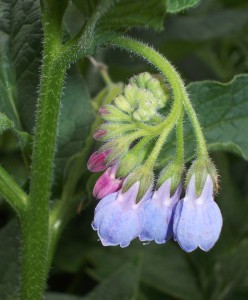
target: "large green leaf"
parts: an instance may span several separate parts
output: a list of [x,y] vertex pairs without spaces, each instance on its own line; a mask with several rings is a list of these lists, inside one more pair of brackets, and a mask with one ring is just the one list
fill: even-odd
[[101,21],[99,26],[100,26],[106,29],[110,28],[113,29],[127,29],[131,27],[150,27],[157,30],[161,30],[163,27],[163,20],[166,10],[166,0],[155,0],[149,1],[135,0],[137,1],[129,0],[121,0],[107,13]]
[[0,280],[0,299],[8,300],[13,298],[17,291],[19,276],[19,272],[18,267],[19,265],[18,260],[19,236],[18,238],[19,230],[18,225],[16,221],[12,221],[0,230],[0,275],[1,273]]
[[[74,155],[81,150],[82,150],[85,138],[88,136],[89,130],[94,117],[93,110],[91,104],[91,99],[83,78],[78,72],[70,73],[66,81],[64,93],[61,103],[61,108],[58,132],[58,139],[57,150],[55,159],[56,167],[56,174],[60,176],[69,158]],[[83,165],[82,170],[83,172]]]
[[[248,75],[238,75],[230,82],[226,84],[210,81],[206,81],[190,84],[188,87],[189,95],[197,113],[207,141],[208,149],[211,151],[223,150],[235,153],[248,160],[248,137],[247,133],[248,123]],[[186,159],[189,160],[194,156],[195,140],[191,125],[187,121],[184,138],[186,151]],[[174,157],[173,148],[175,147],[174,142],[170,139],[161,154],[158,165],[164,165]]]
[[1,5],[2,11],[0,21],[0,40],[1,44],[0,55],[0,110],[15,123],[18,130],[23,129],[32,132],[34,121],[34,116],[37,94],[37,89],[39,77],[41,42],[41,30],[39,10],[39,1],[31,0],[2,0]]
[[235,37],[244,28],[248,21],[248,9],[221,9],[214,11],[207,11],[203,13],[199,14],[184,15],[172,16],[169,17],[166,23],[166,30],[163,35],[162,40],[159,40],[160,45],[164,39],[164,43],[169,40],[178,40],[190,42],[202,42],[207,40],[220,38]]
[[7,116],[0,112],[0,146],[1,150],[3,148],[8,149],[9,147],[7,142],[6,144],[6,140],[11,140],[12,144],[12,148],[16,148],[19,147],[25,152],[29,154],[30,154],[31,150],[32,136],[26,132],[17,130],[15,126],[14,122],[11,121]]
[[141,262],[137,261],[133,263],[128,262],[123,264],[121,267],[106,278],[91,291],[90,293],[83,297],[78,297],[70,295],[63,294],[49,293],[47,296],[47,300],[99,300],[105,299],[118,300],[129,300],[136,299],[136,296],[139,282],[140,270],[140,263]]
[[116,271],[107,278],[100,283],[95,289],[86,296],[81,299],[85,300],[101,300],[106,298],[113,300],[132,300],[136,299],[137,292],[139,283],[140,271],[140,263],[141,262],[137,261],[133,263],[124,263],[122,267]]
[[102,280],[117,270],[127,262],[132,260],[141,259],[141,277],[140,282],[164,294],[165,295],[174,297],[177,299],[188,300],[196,300],[201,299],[201,294],[199,290],[193,273],[182,251],[175,245],[171,243],[166,245],[166,247],[152,244],[145,246],[133,243],[129,248],[124,250],[116,248],[112,249],[107,249],[99,247],[90,251],[91,263],[96,267],[88,272],[97,280]]
[[171,13],[175,13],[186,9],[196,5],[201,1],[199,0],[167,0],[167,11]]
[[0,112],[0,134],[1,134],[7,130],[12,130],[14,125],[12,121],[7,118],[4,114]]
[[[102,17],[99,23],[99,30],[107,29],[106,30],[113,29],[111,30],[127,29],[133,27],[150,27],[160,31],[163,27],[163,20],[166,10],[166,0],[152,0],[148,1],[138,0],[135,1],[131,0],[121,0],[117,1],[112,1],[112,5],[110,5],[107,11]],[[78,0],[74,0],[75,3],[79,9],[80,9],[84,16],[86,18],[93,14],[104,2],[104,0],[96,1],[98,0],[90,1],[92,0],[84,1]]]
[[79,297],[67,294],[57,293],[48,293],[46,296],[46,300],[82,300],[82,297]]
[[236,299],[233,295],[237,289],[242,283],[244,281],[244,277],[247,273],[248,261],[248,240],[245,239],[233,246],[230,250],[225,253],[222,253],[218,258],[218,268],[215,275],[215,282],[217,283],[217,287],[214,294],[212,299],[226,299],[227,296],[231,297],[227,299]]

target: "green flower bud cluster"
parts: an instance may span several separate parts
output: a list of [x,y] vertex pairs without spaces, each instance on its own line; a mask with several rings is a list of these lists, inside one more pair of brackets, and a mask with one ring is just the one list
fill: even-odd
[[163,117],[159,114],[159,110],[165,106],[169,96],[169,91],[167,87],[160,78],[145,72],[131,78],[129,84],[123,88],[123,93],[119,95],[109,104],[105,105],[100,108],[99,113],[106,123],[100,124],[93,138],[106,143],[98,150],[102,152],[111,150],[111,152],[106,160],[106,164],[109,165],[115,162],[119,161],[118,177],[124,177],[142,164],[147,157],[152,145],[149,141],[155,137],[152,129],[147,131],[143,126],[151,127],[163,121]]
[[123,94],[116,97],[111,105],[106,106],[108,113],[102,116],[107,121],[117,122],[115,121],[124,122],[130,122],[134,121],[143,122],[156,123],[156,120],[161,121],[162,117],[160,116],[158,111],[163,108],[166,104],[169,98],[169,91],[167,86],[160,78],[153,76],[147,72],[145,72],[131,78],[129,83],[124,89]]

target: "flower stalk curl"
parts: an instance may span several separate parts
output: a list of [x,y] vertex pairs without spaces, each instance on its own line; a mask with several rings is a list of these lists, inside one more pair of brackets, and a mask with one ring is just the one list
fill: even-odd
[[[113,165],[115,172],[111,180],[104,181],[110,186],[104,188],[104,197],[96,207],[95,216],[92,226],[97,232],[103,245],[108,246],[120,245],[125,248],[136,236],[142,241],[154,241],[158,243],[166,243],[172,236],[187,253],[199,247],[206,252],[211,249],[219,237],[222,225],[222,217],[218,207],[213,198],[214,188],[217,183],[217,172],[209,158],[205,140],[194,109],[189,99],[186,89],[180,76],[167,59],[148,46],[130,38],[113,36],[108,43],[132,52],[144,58],[154,65],[162,74],[170,88],[171,94],[164,87],[161,94],[154,92],[160,89],[159,80],[149,78],[150,73],[143,73],[132,78],[124,90],[123,94],[114,99],[112,105],[101,108],[100,113],[106,123],[99,128],[95,135],[98,140],[106,142],[99,153],[93,154],[89,160],[90,170],[94,168],[93,158],[99,156],[104,157],[100,164],[106,168]],[[197,143],[196,160],[192,165],[186,177],[186,196],[181,200],[183,173],[184,175],[184,157],[183,126],[184,110],[187,112],[194,130]],[[155,190],[154,167],[163,146],[170,132],[176,125],[177,129],[177,148],[174,160],[161,171]],[[172,108],[165,119],[161,114],[167,101],[166,94],[173,102]],[[128,143],[127,135],[134,136],[136,131],[137,137]],[[98,181],[94,189],[100,194],[101,190]],[[130,121],[135,123],[136,127],[132,128]],[[109,154],[105,157],[106,152],[100,152],[109,150]],[[127,143],[120,143],[124,138]],[[133,133],[128,133],[129,129]]]

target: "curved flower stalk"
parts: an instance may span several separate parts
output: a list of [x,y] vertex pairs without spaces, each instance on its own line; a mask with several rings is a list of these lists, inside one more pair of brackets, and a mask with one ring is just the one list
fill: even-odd
[[[115,98],[111,103],[100,108],[99,113],[105,122],[96,131],[93,137],[104,144],[100,149],[91,155],[88,164],[88,169],[94,172],[106,170],[96,183],[93,193],[100,201],[95,210],[94,220],[92,226],[97,232],[101,241],[104,246],[116,246],[127,247],[136,236],[142,241],[154,241],[159,244],[165,243],[173,236],[183,250],[189,252],[194,250],[198,247],[205,251],[210,250],[218,239],[222,225],[222,217],[219,209],[213,198],[214,188],[217,181],[217,172],[209,158],[204,137],[200,125],[183,84],[178,74],[168,61],[147,46],[127,38],[116,38],[114,44],[136,52],[146,58],[162,71],[165,76],[164,80],[157,76],[153,76],[146,72],[131,78],[129,84],[124,88],[123,93]],[[183,188],[182,184],[184,171],[183,115],[183,106],[190,117],[197,141],[197,158],[188,172],[186,179],[186,196],[180,200]],[[170,164],[163,169],[158,179],[154,177],[154,170],[156,161],[169,133],[176,125],[177,129],[177,146],[174,159]],[[165,116],[167,101],[174,101],[170,113]],[[152,190],[156,183],[156,189]]]

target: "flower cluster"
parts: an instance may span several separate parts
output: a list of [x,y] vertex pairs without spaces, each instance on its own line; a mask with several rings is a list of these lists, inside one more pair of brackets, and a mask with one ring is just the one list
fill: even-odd
[[96,207],[94,220],[92,224],[93,229],[97,231],[101,241],[104,246],[112,246],[119,245],[122,247],[127,247],[134,238],[139,237],[140,241],[154,241],[158,244],[166,243],[173,236],[174,238],[185,251],[190,252],[194,250],[198,247],[205,251],[207,251],[211,249],[219,237],[222,225],[222,217],[219,208],[213,198],[213,182],[209,174],[200,197],[196,196],[195,177],[192,176],[184,197],[180,200],[182,193],[182,185],[180,184],[173,195],[171,195],[170,188],[170,179],[164,182],[161,187],[153,192],[148,191],[144,197],[136,204],[136,199],[139,186],[138,182],[131,187],[128,191],[124,192],[121,189],[104,197]]
[[172,237],[176,240],[183,250],[190,252],[198,248],[207,251],[211,249],[219,237],[222,226],[222,218],[220,210],[213,197],[217,178],[215,167],[209,159],[196,159],[189,171],[186,180],[186,188],[184,193],[182,181],[183,164],[172,163],[162,171],[158,179],[156,189],[154,183],[153,167],[146,163],[150,154],[150,149],[154,146],[152,136],[144,134],[144,128],[149,127],[146,132],[150,132],[150,125],[154,126],[163,120],[159,110],[164,108],[168,98],[168,92],[165,85],[158,79],[153,77],[148,73],[144,73],[131,79],[131,83],[124,90],[123,95],[119,95],[111,104],[100,108],[100,114],[106,122],[99,127],[94,135],[96,139],[106,143],[89,157],[88,169],[93,172],[104,171],[97,181],[93,190],[93,195],[101,200],[96,207],[92,228],[96,230],[101,241],[104,246],[116,246],[127,247],[133,239],[138,238],[143,242],[154,241],[158,244],[166,243]]

